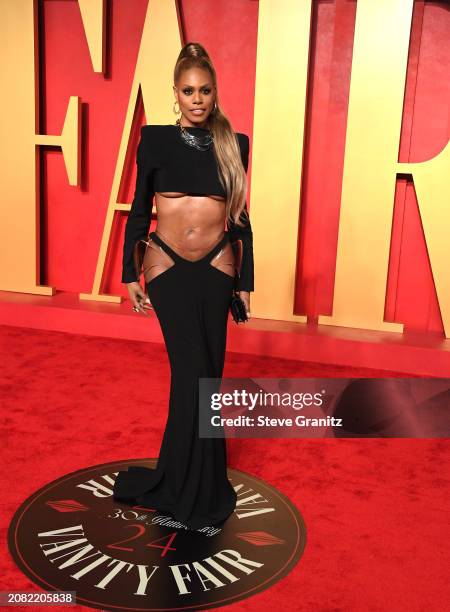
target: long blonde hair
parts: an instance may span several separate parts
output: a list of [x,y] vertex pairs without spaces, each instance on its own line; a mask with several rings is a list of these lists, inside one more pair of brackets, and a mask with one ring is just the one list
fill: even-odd
[[245,208],[247,193],[247,176],[241,158],[239,143],[228,119],[220,108],[217,86],[216,72],[209,56],[205,49],[200,43],[190,42],[183,47],[177,59],[174,71],[174,85],[178,83],[182,72],[193,67],[209,70],[216,94],[215,98],[216,108],[210,114],[208,118],[208,128],[211,132],[214,140],[214,152],[219,171],[219,179],[227,197],[226,214],[227,221],[231,220],[237,225],[242,226],[241,219],[249,216]]

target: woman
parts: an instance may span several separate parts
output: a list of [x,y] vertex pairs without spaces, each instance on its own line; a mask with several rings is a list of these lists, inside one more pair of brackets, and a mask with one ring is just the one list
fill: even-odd
[[[222,438],[200,438],[198,425],[199,377],[222,378],[224,364],[228,313],[234,283],[235,269],[234,251],[230,243],[237,239],[242,240],[242,264],[237,287],[250,318],[250,293],[253,289],[253,252],[252,231],[246,205],[249,140],[246,135],[233,132],[228,120],[219,108],[215,71],[206,50],[198,43],[188,43],[181,51],[174,70],[174,93],[181,115],[175,125],[150,125],[142,127],[137,156],[137,176],[136,189],[125,230],[122,282],[126,282],[134,310],[145,314],[152,306],[161,325],[171,368],[169,412],[156,469],[134,466],[118,473],[114,488],[115,500],[140,504],[168,513],[191,529],[222,523],[235,509],[237,495],[227,477],[226,439]],[[137,240],[146,238],[151,218],[153,194],[157,203],[157,228],[150,234],[143,265],[147,296],[140,285],[134,268],[133,248]]]

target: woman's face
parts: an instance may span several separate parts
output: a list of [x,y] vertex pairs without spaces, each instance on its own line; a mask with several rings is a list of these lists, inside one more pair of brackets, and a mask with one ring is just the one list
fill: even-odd
[[181,113],[181,125],[188,126],[206,127],[208,117],[214,108],[215,100],[215,93],[211,77],[208,70],[194,67],[181,73],[177,86],[173,86],[175,97],[178,102]]

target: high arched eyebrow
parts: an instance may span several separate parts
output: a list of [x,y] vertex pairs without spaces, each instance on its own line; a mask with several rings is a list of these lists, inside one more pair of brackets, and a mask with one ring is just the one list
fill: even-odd
[[[208,83],[200,86],[199,89],[206,87],[210,87],[212,86]],[[183,88],[188,87],[194,89],[195,87],[191,85],[187,84],[185,84],[182,86]]]

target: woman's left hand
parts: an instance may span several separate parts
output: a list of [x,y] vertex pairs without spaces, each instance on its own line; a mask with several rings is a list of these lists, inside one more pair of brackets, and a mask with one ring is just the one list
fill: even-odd
[[246,311],[249,320],[251,318],[250,311],[250,292],[241,290],[238,293],[245,305]]

